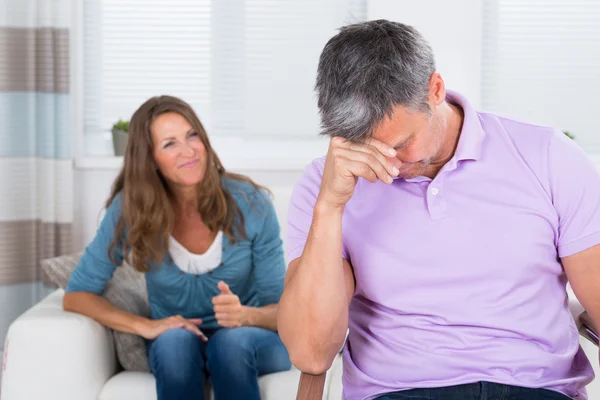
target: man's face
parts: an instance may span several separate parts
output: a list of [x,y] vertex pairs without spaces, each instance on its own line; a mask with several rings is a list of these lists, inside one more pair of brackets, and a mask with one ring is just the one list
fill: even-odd
[[435,115],[420,111],[413,111],[404,106],[396,106],[391,118],[387,118],[375,128],[373,137],[392,147],[398,152],[394,162],[396,167],[400,170],[399,177],[407,179],[426,174],[430,167],[439,157],[442,147],[442,137],[440,124]]

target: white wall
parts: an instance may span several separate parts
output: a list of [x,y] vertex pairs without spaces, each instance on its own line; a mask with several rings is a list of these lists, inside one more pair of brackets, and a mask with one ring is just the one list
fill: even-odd
[[368,4],[367,19],[386,19],[403,23],[415,27],[428,40],[434,51],[438,71],[444,79],[448,89],[459,91],[468,98],[472,105],[479,107],[481,103],[480,82],[481,78],[482,22],[483,10],[481,0],[422,0],[418,1],[380,0],[370,0]]

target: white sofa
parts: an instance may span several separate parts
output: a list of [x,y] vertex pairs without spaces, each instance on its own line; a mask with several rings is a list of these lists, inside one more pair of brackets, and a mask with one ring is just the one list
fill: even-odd
[[[0,400],[156,400],[154,377],[148,373],[118,371],[112,336],[108,330],[89,318],[62,310],[63,290],[57,290],[18,318],[9,328],[5,345],[5,362]],[[278,400],[295,399],[300,373],[296,369],[286,372],[262,376],[259,381],[263,400]],[[342,399],[341,379],[342,369],[341,360],[338,356],[328,373],[323,399]],[[581,336],[581,344],[598,375],[598,348]],[[589,400],[600,400],[600,383],[596,380],[588,386]],[[578,315],[583,309],[576,300],[571,300],[569,305],[573,314]]]
[[[5,344],[5,368],[2,377],[1,400],[149,400],[156,399],[155,380],[150,373],[119,371],[111,332],[93,320],[81,315],[63,311],[62,304],[63,290],[57,290],[22,315],[10,326]],[[278,400],[295,399],[301,372],[293,368],[291,371],[272,374],[259,378],[262,400]],[[323,399],[341,400],[341,357],[338,356],[328,374]]]

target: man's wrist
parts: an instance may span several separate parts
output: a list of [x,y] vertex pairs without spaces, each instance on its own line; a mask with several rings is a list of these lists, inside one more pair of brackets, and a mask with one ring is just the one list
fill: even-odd
[[319,198],[316,203],[314,209],[314,215],[318,217],[331,216],[339,216],[343,215],[345,205],[336,205]]

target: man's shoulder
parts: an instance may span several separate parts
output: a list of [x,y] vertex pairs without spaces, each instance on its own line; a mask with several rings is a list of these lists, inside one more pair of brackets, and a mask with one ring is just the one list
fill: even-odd
[[309,170],[314,173],[315,172],[322,176],[324,169],[325,165],[326,155],[322,156],[315,159],[306,167],[305,173]]
[[325,165],[326,156],[322,156],[313,160],[313,161],[306,166],[302,175],[296,185],[297,186],[313,185],[317,183],[320,185],[322,178]]
[[530,122],[517,118],[500,114],[482,111],[478,111],[477,113],[483,128],[486,133],[490,133],[490,131],[500,131],[506,134],[512,139],[524,144],[528,142],[537,146],[540,142],[548,143],[557,130],[550,126]]

